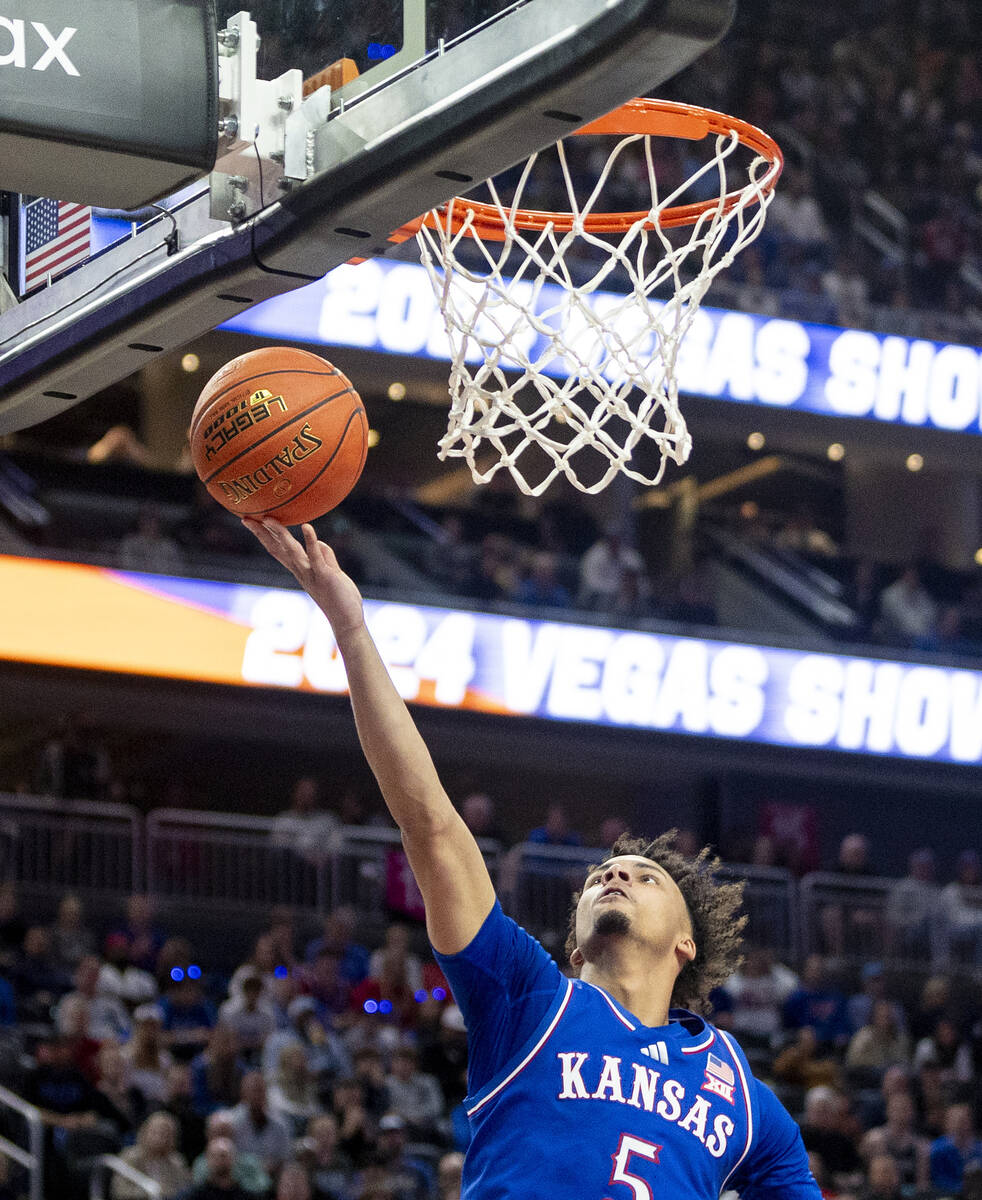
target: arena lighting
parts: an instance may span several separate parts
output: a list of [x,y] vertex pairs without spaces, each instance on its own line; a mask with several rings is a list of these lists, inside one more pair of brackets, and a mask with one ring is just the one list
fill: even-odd
[[765,436],[760,432],[754,431],[749,434],[746,441],[747,447],[753,451],[758,451],[764,448],[765,442]]
[[842,444],[837,442],[829,445],[827,449],[827,456],[831,461],[836,462],[841,461],[845,454],[845,449]]
[[193,353],[186,353],[181,360],[181,367],[185,372],[190,374],[198,371],[200,364],[200,359],[198,355]]
[[387,394],[389,399],[394,402],[402,401],[405,398],[407,390],[405,384],[398,382],[392,382],[387,389]]
[[376,447],[380,440],[380,434],[378,430],[374,428],[369,428],[367,436],[367,445],[369,449]]
[[914,472],[918,472],[924,467],[924,459],[919,453],[911,453],[906,460],[906,466],[909,471]]
[[977,565],[982,566],[982,547],[976,550],[974,557],[974,561]]

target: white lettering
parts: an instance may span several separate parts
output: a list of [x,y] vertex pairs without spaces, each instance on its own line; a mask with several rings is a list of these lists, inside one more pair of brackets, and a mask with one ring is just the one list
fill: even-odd
[[726,394],[737,400],[754,400],[754,319],[747,314],[727,312],[720,320],[706,366],[703,387],[708,394],[718,396]]
[[593,1099],[607,1099],[606,1092],[610,1092],[609,1100],[624,1103],[620,1070],[621,1058],[603,1054],[604,1064],[600,1078],[596,1089],[592,1095]]
[[405,700],[416,700],[420,689],[420,677],[414,665],[426,639],[426,622],[422,612],[408,605],[384,604],[372,612],[367,619],[367,623],[380,655],[399,694]]
[[966,430],[979,420],[980,390],[980,359],[977,352],[965,346],[948,345],[942,347],[936,354],[931,375],[928,399],[928,414],[932,422],[940,428],[959,431]]
[[725,1152],[728,1138],[733,1134],[735,1127],[734,1122],[725,1114],[720,1114],[715,1117],[713,1124],[713,1131],[705,1140],[706,1148],[713,1157],[720,1158]]
[[580,1073],[583,1065],[589,1056],[588,1053],[568,1052],[561,1052],[557,1054],[561,1063],[563,1087],[558,1095],[558,1099],[586,1099],[590,1097]]
[[605,711],[613,723],[625,725],[650,725],[658,688],[658,680],[665,663],[664,651],[659,640],[654,636],[640,633],[628,633],[615,638],[607,656],[601,687],[601,694]]
[[705,1141],[706,1120],[711,1110],[709,1101],[698,1095],[685,1117],[678,1122],[680,1128],[691,1130],[701,1142]]
[[255,602],[249,615],[248,622],[253,628],[246,641],[241,668],[242,678],[248,682],[296,688],[303,682],[303,663],[299,653],[304,644],[310,619],[311,605],[307,597],[301,593],[271,590],[262,593]]
[[677,1081],[669,1079],[665,1081],[663,1089],[663,1098],[657,1105],[655,1110],[659,1116],[670,1121],[677,1121],[681,1113],[681,1101],[685,1095],[685,1090],[683,1085]]
[[655,1109],[657,1083],[661,1073],[636,1062],[633,1067],[634,1071],[633,1089],[627,1104],[650,1113]]
[[32,26],[47,46],[46,50],[33,66],[33,71],[45,71],[51,63],[57,61],[67,75],[78,77],[79,73],[72,62],[64,52],[64,48],[78,30],[72,27],[65,27],[56,39],[42,22],[32,21]]
[[317,325],[318,336],[324,343],[366,347],[374,347],[377,341],[375,316],[385,279],[385,269],[372,259],[358,265],[344,264],[329,273],[325,278],[326,291],[322,300]]
[[846,330],[833,341],[829,349],[829,374],[824,388],[827,401],[834,412],[847,416],[864,416],[869,414],[876,393],[877,369],[880,358],[880,342],[875,334],[854,330]]
[[504,623],[501,630],[503,687],[505,704],[508,710],[519,713],[534,713],[540,707],[555,659],[560,630],[556,625],[539,625],[533,641],[533,626],[529,621],[509,620]]
[[709,705],[709,721],[713,732],[726,736],[746,737],[760,724],[765,711],[765,696],[763,688],[769,675],[766,657],[754,647],[731,645],[722,648],[712,659],[709,669],[709,683],[711,694]]
[[563,626],[560,633],[552,680],[547,703],[549,714],[555,717],[595,721],[601,716],[600,683],[604,661],[613,639],[613,634],[605,629]]
[[793,742],[804,745],[826,745],[834,738],[839,722],[844,671],[841,661],[826,655],[807,655],[794,663],[788,678],[788,706],[784,715],[785,727]]
[[900,686],[896,709],[895,734],[897,750],[915,757],[931,757],[939,751],[947,739],[949,727],[949,684],[944,671],[924,666],[911,668],[905,672]]
[[982,756],[982,678],[968,672],[956,672],[952,675],[950,684],[951,698],[951,741],[950,746],[952,759],[962,762],[978,762]]
[[893,742],[893,724],[898,690],[903,671],[899,664],[874,662],[863,660],[851,660],[846,664],[842,700],[842,705],[837,743],[841,749],[865,749],[885,752],[891,749]]
[[756,339],[756,356],[758,365],[754,375],[758,399],[761,403],[776,406],[792,405],[804,395],[808,382],[808,357],[811,351],[811,341],[805,327],[797,322],[776,319],[765,321],[758,329]]
[[882,420],[895,421],[900,419],[909,424],[923,425],[926,415],[926,401],[927,385],[934,354],[934,345],[926,341],[910,342],[902,337],[886,337],[881,343],[881,363],[873,413]]
[[689,732],[705,732],[707,727],[708,694],[707,689],[708,644],[692,640],[681,640],[673,647],[655,706],[654,723],[657,728],[671,729],[680,718],[682,727]]
[[436,313],[435,297],[427,275],[410,264],[397,264],[389,270],[379,296],[375,322],[378,341],[385,350],[396,353],[417,354],[423,349]]
[[11,36],[11,48],[6,54],[0,54],[0,66],[11,66],[26,69],[25,25],[23,20],[0,17],[0,30],[6,30]]

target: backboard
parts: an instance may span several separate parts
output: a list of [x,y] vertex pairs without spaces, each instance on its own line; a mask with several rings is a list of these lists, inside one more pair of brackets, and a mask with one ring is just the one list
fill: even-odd
[[134,226],[129,236],[0,316],[0,434],[33,425],[140,369],[153,356],[181,345],[266,298],[302,285],[351,260],[399,253],[390,236],[405,223],[639,94],[649,93],[720,38],[733,18],[732,0],[343,0],[257,0],[253,14],[219,11],[221,137],[217,170],[170,206],[170,213]]

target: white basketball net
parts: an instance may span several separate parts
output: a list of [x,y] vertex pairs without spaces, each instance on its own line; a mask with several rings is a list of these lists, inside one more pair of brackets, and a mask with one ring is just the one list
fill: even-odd
[[[464,457],[476,482],[485,483],[505,467],[525,494],[540,495],[559,474],[583,492],[601,491],[620,472],[648,486],[660,482],[668,460],[684,464],[693,444],[678,404],[677,361],[681,344],[713,279],[760,233],[772,193],[765,185],[771,164],[757,156],[749,167],[749,180],[727,212],[724,207],[727,160],[741,143],[735,134],[715,137],[715,155],[669,195],[659,196],[650,135],[630,135],[619,139],[587,200],[578,202],[562,141],[556,146],[574,223],[571,232],[557,232],[550,223],[541,233],[517,228],[514,218],[538,155],[528,159],[510,203],[503,204],[492,180],[487,184],[504,226],[504,241],[481,240],[466,199],[458,198],[431,214],[438,228],[421,227],[417,235],[422,259],[444,314],[452,361],[450,384],[452,403],[447,434],[440,440],[439,458]],[[647,213],[622,235],[599,237],[584,229],[583,220],[595,209],[609,175],[625,148],[642,140],[651,205]],[[672,243],[657,218],[703,177],[719,173],[721,202],[700,216],[679,245]],[[602,252],[603,260],[585,282],[574,282],[566,259],[588,246]],[[631,461],[644,438],[656,445],[660,459],[647,475]],[[459,261],[457,251],[475,245],[483,262],[478,270]],[[625,296],[602,290],[616,267],[620,289],[626,275],[630,289]],[[675,292],[665,301],[653,299],[654,291],[667,283]],[[462,228],[454,233],[454,216],[468,213]],[[581,479],[578,472],[601,475],[590,483]],[[530,484],[523,471],[545,476]]]

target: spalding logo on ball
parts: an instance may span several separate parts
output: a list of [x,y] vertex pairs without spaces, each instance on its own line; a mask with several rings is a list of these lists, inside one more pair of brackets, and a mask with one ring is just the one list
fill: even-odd
[[212,496],[240,518],[270,516],[287,525],[311,521],[336,507],[354,487],[363,469],[367,452],[368,426],[363,403],[348,378],[332,364],[310,352],[284,347],[269,347],[245,353],[226,364],[206,383],[193,412],[189,434],[193,465]]

